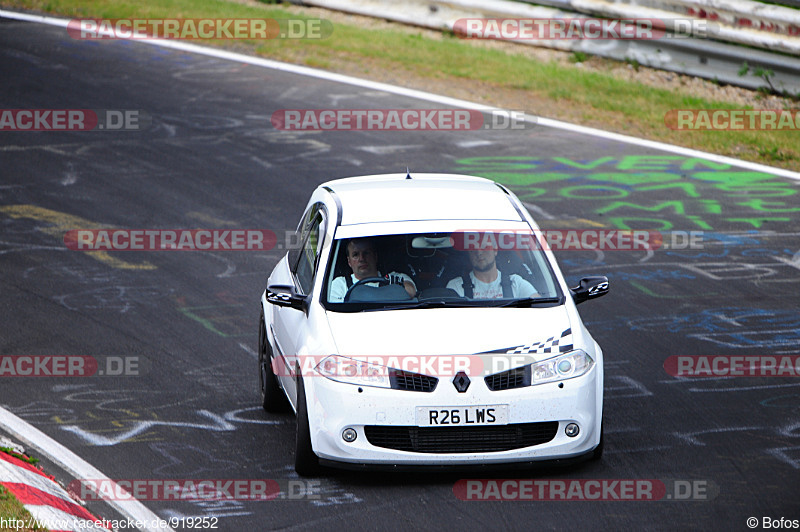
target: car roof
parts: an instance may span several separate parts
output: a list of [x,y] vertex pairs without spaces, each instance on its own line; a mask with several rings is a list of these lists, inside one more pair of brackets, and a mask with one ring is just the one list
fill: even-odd
[[499,220],[522,221],[522,216],[506,190],[495,182],[484,178],[452,174],[412,174],[389,174],[346,178],[326,182],[320,186],[335,194],[341,207],[341,225],[418,220]]

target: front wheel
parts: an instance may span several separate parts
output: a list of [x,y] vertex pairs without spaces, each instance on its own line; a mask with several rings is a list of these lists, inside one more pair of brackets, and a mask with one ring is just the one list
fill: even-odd
[[308,415],[303,382],[301,376],[298,380],[297,395],[297,411],[296,415],[297,421],[295,455],[295,469],[298,475],[302,477],[317,476],[320,471],[319,459],[313,451],[311,443]]

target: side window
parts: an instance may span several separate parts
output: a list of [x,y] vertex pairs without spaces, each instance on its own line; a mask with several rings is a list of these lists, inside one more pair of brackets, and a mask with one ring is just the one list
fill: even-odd
[[315,203],[304,213],[297,227],[294,241],[295,245],[289,251],[289,265],[292,272],[297,272],[298,261],[301,255],[302,245],[314,220],[319,212],[319,208],[320,204]]
[[304,294],[309,294],[312,289],[325,229],[325,218],[323,212],[316,207],[311,210],[314,216],[303,221],[305,226],[302,230],[300,235],[302,244],[300,248],[294,273],[300,288]]

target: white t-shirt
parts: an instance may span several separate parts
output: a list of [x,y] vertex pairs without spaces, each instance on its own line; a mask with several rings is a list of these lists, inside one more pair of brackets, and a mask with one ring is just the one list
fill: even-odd
[[[503,298],[502,282],[501,280],[502,272],[498,271],[497,279],[490,283],[485,283],[477,279],[472,271],[469,275],[473,285],[473,299],[496,299]],[[530,283],[517,274],[511,274],[510,277],[513,298],[523,298],[532,297],[538,293],[531,283]],[[459,296],[464,297],[463,278],[459,276],[449,281],[446,287],[457,292]]]
[[[328,296],[328,301],[334,303],[343,302],[348,289],[347,282],[344,276],[341,276],[336,278],[332,281]],[[389,274],[390,277],[399,277],[404,282],[410,282],[416,291],[416,286],[412,279],[406,274],[395,272]],[[351,274],[352,285],[356,284],[358,281],[354,274]],[[370,286],[378,286],[378,282],[365,283]]]

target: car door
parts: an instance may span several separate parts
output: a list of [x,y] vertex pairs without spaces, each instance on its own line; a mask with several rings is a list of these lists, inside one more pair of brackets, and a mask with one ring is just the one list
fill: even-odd
[[[313,287],[319,267],[319,260],[326,228],[327,216],[322,203],[314,203],[304,214],[299,225],[295,241],[299,244],[288,253],[288,264],[296,293],[309,296],[308,303],[310,306],[319,294],[313,294]],[[309,334],[308,312],[288,307],[275,307],[275,328],[274,332],[278,356],[281,364],[278,376],[282,386],[294,404],[296,404],[296,382],[298,365],[303,372],[309,370],[298,357],[302,346]]]

